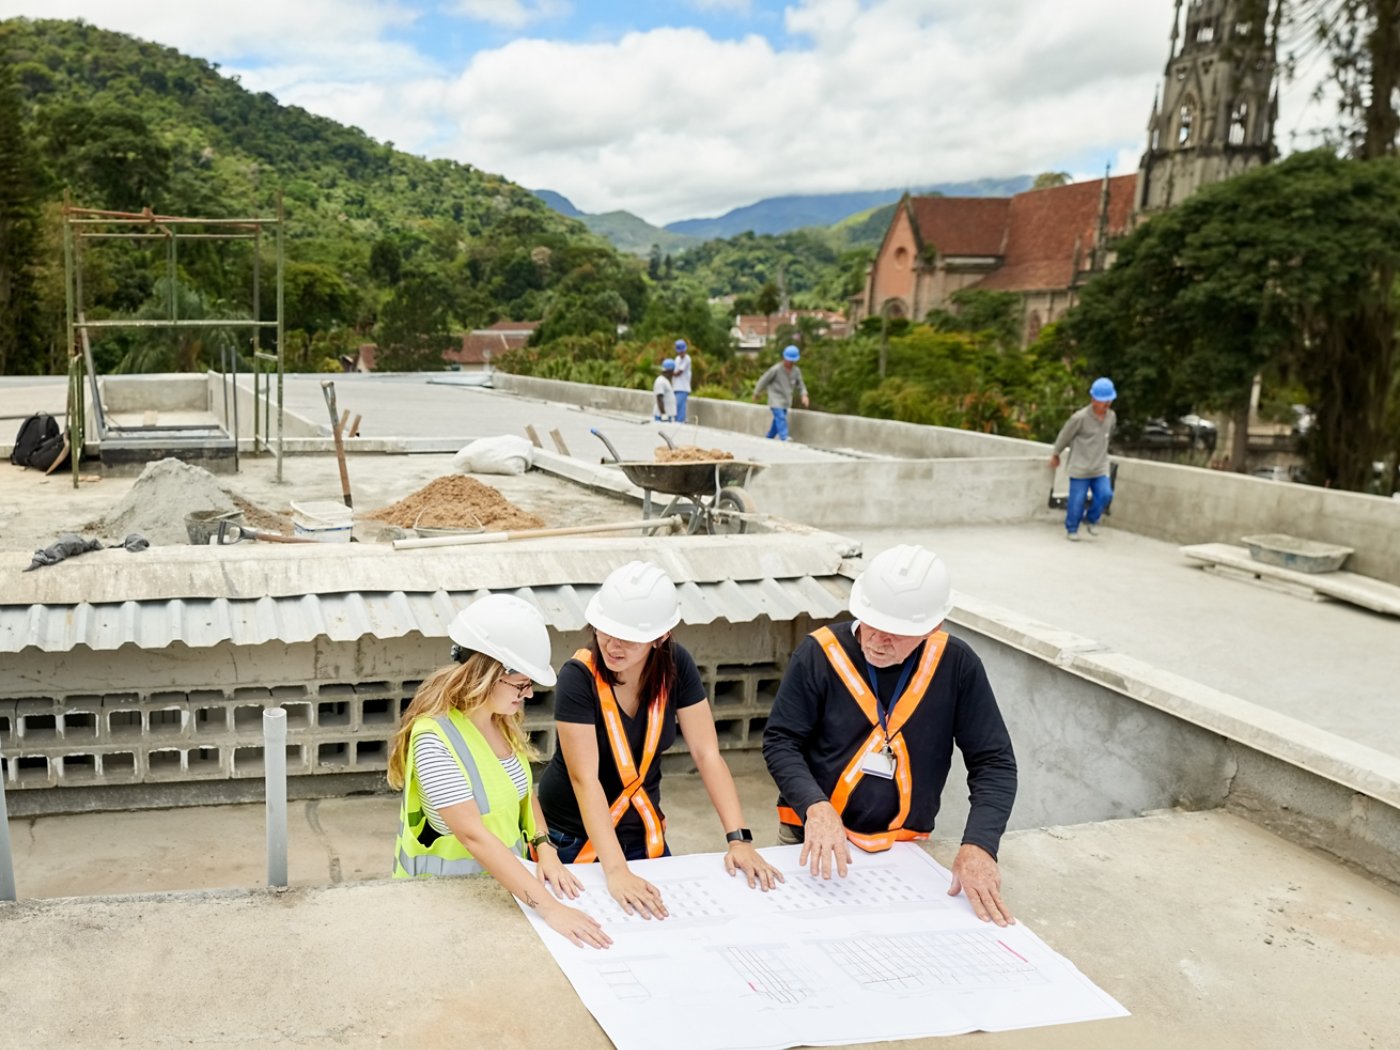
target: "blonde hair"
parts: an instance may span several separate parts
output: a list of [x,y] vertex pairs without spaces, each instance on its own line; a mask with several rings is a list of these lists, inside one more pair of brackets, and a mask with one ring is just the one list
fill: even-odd
[[[422,682],[409,706],[404,712],[392,742],[387,773],[388,784],[397,791],[403,788],[408,749],[414,723],[421,718],[434,718],[455,709],[469,717],[485,703],[492,689],[504,676],[505,668],[498,660],[474,651],[465,662],[440,668]],[[523,730],[523,711],[512,716],[493,715],[492,720],[512,749],[530,761],[538,761],[541,756]]]

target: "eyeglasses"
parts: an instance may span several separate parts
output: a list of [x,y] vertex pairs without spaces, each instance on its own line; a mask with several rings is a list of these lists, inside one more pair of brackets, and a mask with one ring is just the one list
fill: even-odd
[[[523,697],[528,690],[532,689],[533,685],[533,681],[528,678],[523,683],[519,683],[508,681],[503,675],[499,682],[515,690],[518,698]],[[507,668],[505,671],[506,675],[519,673]]]

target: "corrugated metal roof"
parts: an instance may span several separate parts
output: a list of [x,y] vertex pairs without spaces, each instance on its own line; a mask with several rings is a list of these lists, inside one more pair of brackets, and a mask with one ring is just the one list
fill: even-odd
[[[65,605],[0,606],[0,652],[18,652],[32,646],[46,652],[65,652],[81,647],[106,652],[127,645],[156,650],[177,642],[196,649],[225,644],[255,646],[274,641],[290,645],[323,637],[342,643],[366,637],[393,638],[418,633],[428,637],[445,637],[452,617],[466,604],[491,592],[483,589],[409,593],[401,591],[264,597],[253,599],[180,599]],[[820,619],[839,617],[845,610],[851,581],[842,575],[679,583],[683,624],[746,623],[762,617],[784,622],[803,614]],[[552,629],[571,631],[585,627],[584,610],[597,585],[565,585],[508,590],[538,607]]]

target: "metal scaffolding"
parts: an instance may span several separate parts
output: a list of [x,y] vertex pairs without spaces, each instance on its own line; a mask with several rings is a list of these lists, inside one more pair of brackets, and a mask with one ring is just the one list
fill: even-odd
[[[279,196],[276,217],[215,219],[156,215],[149,208],[139,213],[105,211],[64,205],[64,235],[66,316],[69,353],[70,403],[68,431],[74,487],[79,484],[79,463],[86,437],[86,415],[83,402],[84,382],[89,384],[99,445],[111,429],[150,430],[191,428],[115,428],[105,419],[89,333],[106,329],[251,329],[253,444],[254,452],[276,451],[278,482],[283,479],[284,353],[284,250],[285,217]],[[98,240],[165,241],[169,296],[169,318],[86,320],[83,297],[83,243]],[[178,249],[181,241],[252,241],[252,308],[250,317],[210,319],[180,318],[178,303]],[[239,416],[238,397],[238,354],[235,348],[220,347],[219,362],[225,421],[231,431],[235,471],[238,467]],[[264,240],[268,234],[274,239],[276,297],[275,320],[261,321],[261,270]],[[275,329],[276,353],[262,350],[261,335],[265,329]],[[276,376],[276,436],[272,442],[272,380]]]

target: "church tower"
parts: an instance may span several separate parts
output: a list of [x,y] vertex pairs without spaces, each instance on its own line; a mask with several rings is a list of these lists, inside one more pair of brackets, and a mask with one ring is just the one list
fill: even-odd
[[1202,186],[1224,180],[1275,158],[1273,137],[1277,111],[1277,46],[1281,0],[1175,0],[1169,57],[1162,86],[1148,123],[1148,140],[1137,183],[1136,212],[1147,215],[1181,202]]

